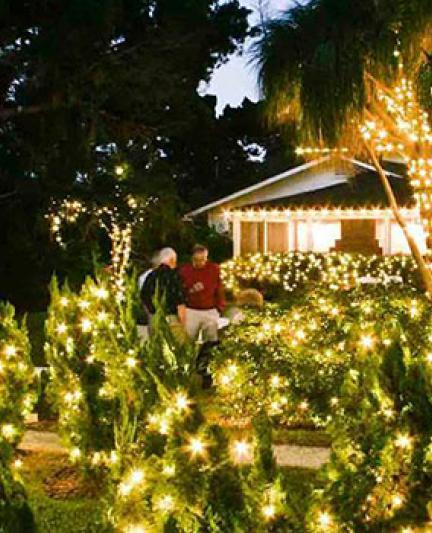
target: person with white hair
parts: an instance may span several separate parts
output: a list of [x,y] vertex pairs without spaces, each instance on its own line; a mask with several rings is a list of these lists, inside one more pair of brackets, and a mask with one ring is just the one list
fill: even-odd
[[186,318],[186,305],[182,282],[176,269],[177,265],[177,255],[174,249],[167,247],[159,251],[158,258],[159,266],[151,271],[147,276],[141,289],[141,298],[143,305],[151,320],[156,311],[154,301],[155,297],[160,298],[161,305],[163,305],[167,320],[179,339],[182,335],[179,331],[184,329]]

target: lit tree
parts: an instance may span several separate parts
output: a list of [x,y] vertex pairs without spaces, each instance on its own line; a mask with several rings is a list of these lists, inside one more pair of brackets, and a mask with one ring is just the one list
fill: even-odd
[[[268,104],[268,113],[271,120],[284,122],[296,117],[302,139],[314,148],[301,149],[301,153],[367,152],[379,174],[395,217],[402,229],[421,273],[427,293],[432,293],[432,275],[414,240],[410,235],[379,159],[384,152],[400,153],[409,166],[409,172],[430,245],[431,216],[428,185],[431,176],[428,161],[431,145],[428,117],[417,101],[416,73],[425,56],[422,51],[432,15],[430,4],[424,0],[393,2],[368,0],[364,2],[346,1],[312,0],[304,5],[297,5],[278,20],[270,21],[263,37],[256,50],[262,85]],[[405,79],[401,73],[404,62],[407,74]]]
[[24,324],[19,325],[14,316],[14,311],[11,305],[0,304],[0,531],[30,532],[34,530],[32,514],[26,502],[26,495],[19,478],[20,459],[13,461],[13,454],[24,433],[24,418],[31,412],[37,397],[34,389],[36,374],[30,358],[30,346],[26,329]]

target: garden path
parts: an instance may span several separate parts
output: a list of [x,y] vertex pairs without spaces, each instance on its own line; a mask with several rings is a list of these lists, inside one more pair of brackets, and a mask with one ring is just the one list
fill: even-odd
[[[318,469],[329,460],[330,452],[329,448],[323,447],[302,446],[285,444],[278,444],[274,446],[276,458],[280,466],[295,468],[305,468]],[[28,430],[25,434],[19,447],[20,450],[30,452],[42,452],[52,454],[66,454],[66,450],[62,445],[59,437],[55,432]]]

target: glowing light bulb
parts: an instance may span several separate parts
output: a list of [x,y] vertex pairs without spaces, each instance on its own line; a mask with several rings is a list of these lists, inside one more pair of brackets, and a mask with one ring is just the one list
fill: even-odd
[[372,348],[375,342],[372,336],[368,335],[364,335],[360,338],[360,342],[362,346],[362,347],[368,350]]
[[144,478],[144,474],[143,470],[139,469],[136,469],[132,471],[130,475],[130,481],[133,485],[137,485],[143,482]]
[[114,169],[116,175],[118,176],[122,176],[124,174],[125,170],[123,166],[121,165],[116,165]]
[[171,511],[174,507],[174,500],[172,496],[170,495],[165,495],[158,501],[157,506],[162,512],[167,512]]
[[81,328],[84,333],[91,331],[92,326],[92,322],[88,319],[83,319],[81,322]]
[[109,295],[109,293],[107,289],[103,287],[98,287],[94,292],[95,296],[100,299],[106,299]]
[[244,460],[248,458],[250,452],[251,446],[247,441],[241,440],[243,441],[235,441],[233,445],[234,455],[235,453],[235,458],[240,461]]
[[137,359],[136,359],[133,357],[128,357],[126,360],[126,364],[129,368],[133,368],[136,367],[137,363]]
[[81,451],[79,448],[75,447],[76,448],[71,449],[70,454],[70,456],[72,460],[76,460],[80,458],[81,456]]
[[171,464],[170,464],[163,466],[163,474],[170,477],[171,475],[172,477],[175,473],[175,465]]
[[398,494],[392,496],[391,501],[392,505],[397,508],[402,506],[403,502],[404,501],[402,496]]
[[321,527],[325,528],[330,526],[332,523],[332,519],[329,513],[325,512],[321,512],[318,517],[318,523]]
[[197,438],[192,438],[189,443],[189,449],[192,455],[195,456],[199,455],[203,455],[205,451],[205,445],[201,439]]
[[281,382],[280,376],[276,375],[274,375],[273,377],[272,375],[270,382],[271,382],[271,386],[276,388],[276,387],[280,386]]
[[275,517],[276,511],[275,506],[271,504],[270,504],[263,506],[262,511],[262,512],[266,520],[271,520]]
[[138,524],[128,525],[124,531],[126,533],[147,533],[148,530],[143,526]]
[[108,316],[108,313],[104,311],[100,311],[97,315],[97,317],[98,321],[102,322],[107,320]]
[[67,325],[64,323],[62,323],[58,325],[56,329],[57,333],[61,335],[62,334],[66,333],[67,329]]
[[412,443],[412,439],[409,435],[405,434],[400,434],[395,441],[395,445],[400,448],[405,449],[407,449],[411,447]]
[[11,424],[6,424],[2,426],[1,431],[2,434],[4,438],[8,440],[13,438],[16,432],[16,431],[15,427]]
[[8,345],[4,348],[4,352],[7,357],[11,357],[16,355],[17,351],[16,347],[13,345]]
[[187,409],[190,403],[186,395],[182,393],[180,393],[176,395],[175,403],[178,410],[183,411]]

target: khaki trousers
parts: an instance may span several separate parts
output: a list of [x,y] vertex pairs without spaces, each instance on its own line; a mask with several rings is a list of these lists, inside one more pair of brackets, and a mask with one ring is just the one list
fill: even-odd
[[218,339],[218,323],[219,313],[216,308],[206,310],[202,310],[187,308],[186,311],[186,331],[189,337],[193,340],[197,340],[200,331],[202,331],[202,340],[205,342],[216,342]]

